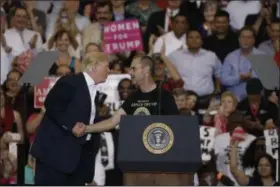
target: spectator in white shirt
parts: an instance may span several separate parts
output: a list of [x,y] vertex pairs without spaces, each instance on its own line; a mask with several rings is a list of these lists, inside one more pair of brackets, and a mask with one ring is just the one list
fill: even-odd
[[241,0],[237,1],[230,1],[227,6],[226,9],[226,10],[230,15],[230,23],[231,27],[235,30],[240,30],[244,25],[246,17],[251,14],[256,14],[260,11],[261,5],[261,3],[257,0]]
[[0,23],[1,31],[0,36],[1,54],[1,63],[0,70],[1,70],[0,84],[2,85],[6,79],[8,73],[11,69],[11,64],[12,58],[10,54],[11,50],[11,48],[7,45],[4,35],[3,37],[4,30],[5,32],[6,20],[6,16],[4,10],[1,9],[1,25]]
[[13,28],[7,30],[4,34],[7,43],[11,48],[11,52],[13,56],[17,56],[26,51],[31,49],[32,50],[34,54],[41,51],[42,47],[42,40],[39,33],[31,30],[27,29],[28,18],[28,14],[25,8],[21,7],[16,7],[14,10],[12,19],[14,24]]
[[187,17],[183,14],[179,13],[172,18],[172,31],[165,34],[158,38],[155,43],[154,46],[153,52],[156,53],[160,53],[162,48],[162,45],[166,44],[168,45],[163,46],[165,49],[165,55],[167,56],[178,49],[183,48],[187,48],[186,41],[186,33],[188,28],[188,24]]
[[[235,133],[235,131],[234,133],[235,128],[245,126],[246,124],[244,116],[240,113],[235,113],[231,115],[230,115],[228,119],[228,133],[224,133],[217,136],[215,140],[214,151],[215,149],[217,171],[227,177],[233,182],[237,185],[238,185],[237,181],[235,179],[230,170],[229,161],[229,156],[231,148],[231,144],[232,138]],[[242,134],[242,140],[238,145],[237,151],[238,153],[238,167],[242,169],[241,159],[244,154],[244,153],[251,143],[251,142],[255,140],[256,137],[247,133],[243,133],[245,134]]]

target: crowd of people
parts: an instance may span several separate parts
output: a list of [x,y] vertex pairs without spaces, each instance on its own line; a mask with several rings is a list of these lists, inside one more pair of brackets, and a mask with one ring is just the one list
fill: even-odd
[[[279,91],[266,89],[248,57],[252,55],[265,55],[274,57],[276,65],[280,64],[280,3],[275,0],[197,0],[93,0],[81,1],[75,0],[53,1],[3,0],[1,4],[1,78],[0,125],[1,145],[0,184],[16,184],[18,171],[17,158],[21,157],[21,152],[16,152],[15,144],[25,144],[26,165],[23,173],[26,185],[34,184],[36,161],[29,152],[38,128],[46,112],[45,107],[34,109],[34,89],[31,87],[23,91],[19,81],[36,55],[43,51],[57,50],[59,54],[49,71],[49,76],[60,77],[81,72],[83,57],[91,52],[103,52],[103,25],[115,21],[137,19],[140,25],[143,45],[143,51],[126,51],[116,54],[108,54],[110,74],[129,74],[136,79],[144,72],[134,63],[140,56],[149,55],[152,61],[151,70],[153,80],[167,92],[171,93],[181,115],[198,116],[201,126],[211,127],[215,128],[215,140],[211,156],[195,174],[189,176],[189,185],[239,185],[266,186],[280,185],[277,180],[276,159],[266,151],[264,131],[270,129],[279,129],[278,119]],[[123,185],[123,174],[116,161],[119,127],[115,124],[112,130],[100,134],[100,148],[95,161],[95,173],[89,185]],[[126,101],[122,107],[127,114],[136,115],[148,115],[156,113],[152,107],[136,112],[130,111],[131,95],[139,90],[128,77],[118,83],[119,102]],[[95,101],[97,109],[95,122],[110,118],[114,112],[105,102],[104,93],[98,92]],[[157,101],[157,92],[152,95],[147,95],[148,99]],[[174,111],[165,111],[170,115]]]

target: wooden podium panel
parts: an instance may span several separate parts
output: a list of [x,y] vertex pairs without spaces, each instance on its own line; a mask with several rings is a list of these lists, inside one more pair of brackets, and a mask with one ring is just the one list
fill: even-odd
[[179,173],[153,173],[133,172],[127,172],[125,173],[124,174],[124,185],[129,186],[193,186],[193,180],[194,176],[193,174]]

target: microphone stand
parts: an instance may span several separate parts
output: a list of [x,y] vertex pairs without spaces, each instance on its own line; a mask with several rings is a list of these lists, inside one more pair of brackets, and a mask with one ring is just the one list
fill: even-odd
[[159,85],[158,92],[158,115],[161,115],[161,107],[162,93],[162,81],[159,81],[158,87]]

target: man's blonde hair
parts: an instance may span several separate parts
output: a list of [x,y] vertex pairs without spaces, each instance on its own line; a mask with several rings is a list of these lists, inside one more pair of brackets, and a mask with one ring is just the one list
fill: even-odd
[[92,71],[92,68],[96,65],[100,63],[108,62],[109,60],[109,56],[102,52],[93,52],[86,54],[86,55],[83,60],[81,66],[81,70],[84,71]]

